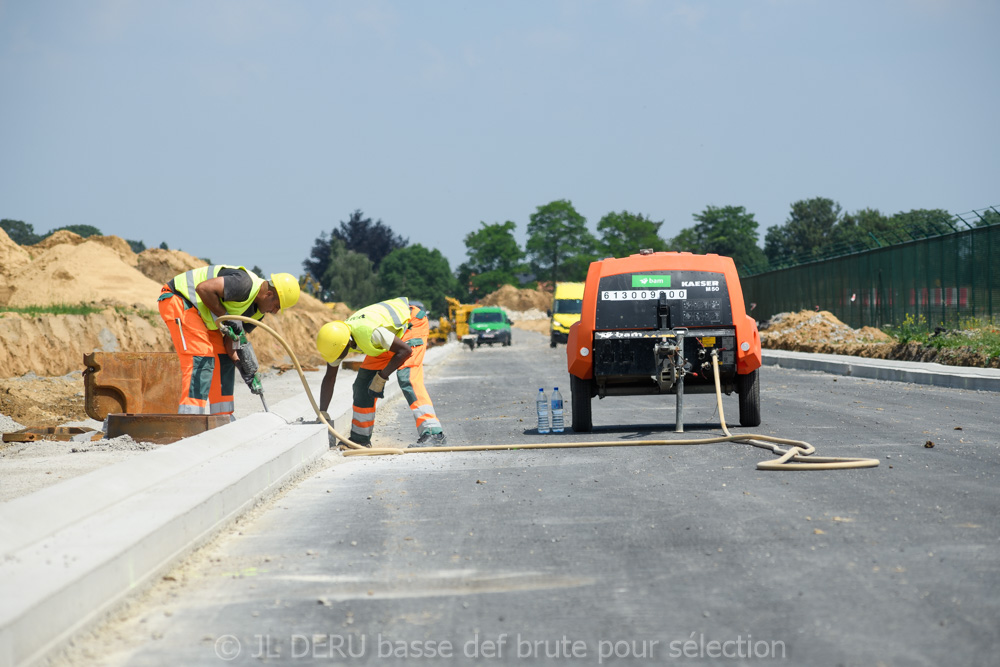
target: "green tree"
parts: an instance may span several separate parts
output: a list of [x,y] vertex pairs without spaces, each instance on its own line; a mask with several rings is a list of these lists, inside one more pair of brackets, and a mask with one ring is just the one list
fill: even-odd
[[597,241],[587,228],[585,218],[579,214],[568,200],[556,200],[538,208],[530,217],[526,249],[532,269],[540,279],[544,277],[554,283],[560,281],[579,281],[585,278],[589,265],[596,257]]
[[159,248],[165,250],[169,250],[169,248],[168,244],[164,241],[163,240],[159,246]]
[[340,239],[333,239],[330,243],[330,260],[320,280],[323,292],[320,297],[324,302],[339,301],[346,303],[353,310],[369,305],[377,300],[377,283],[371,260],[363,254],[348,250]]
[[77,234],[83,238],[87,238],[91,236],[103,236],[103,233],[96,227],[89,225],[67,225],[49,231],[45,236],[45,238],[59,231],[65,230]]
[[804,260],[820,256],[832,246],[832,231],[840,219],[841,206],[829,198],[817,197],[809,200],[801,200],[792,204],[789,217],[784,225],[770,227],[765,236],[765,254],[771,265],[777,265],[793,258]]
[[391,228],[380,220],[374,223],[370,217],[364,217],[360,209],[354,211],[346,222],[342,221],[339,228],[332,230],[331,237],[343,241],[347,250],[362,253],[372,260],[374,269],[379,270],[382,260],[396,249],[407,247],[408,240],[394,233]]
[[323,232],[315,239],[308,258],[302,262],[302,266],[306,273],[320,283],[324,282],[323,278],[331,261],[331,241],[338,240],[344,244],[345,249],[363,254],[372,261],[373,270],[377,271],[383,258],[395,249],[405,247],[409,241],[396,234],[380,220],[375,222],[368,218],[359,209],[352,212],[347,221],[340,221],[340,226],[329,233]]
[[518,285],[516,274],[525,255],[513,235],[516,225],[512,220],[504,223],[491,223],[480,222],[481,229],[466,235],[464,239],[468,260],[459,266],[457,273],[460,285],[468,289],[468,295],[472,300],[491,293],[504,284]]
[[331,252],[331,237],[325,232],[321,232],[319,236],[315,239],[308,258],[302,262],[302,266],[306,273],[319,283],[323,284],[323,277],[327,270],[330,264]]
[[758,225],[753,213],[747,212],[744,206],[730,206],[717,207],[709,205],[700,213],[692,215],[697,224],[684,230],[673,239],[670,245],[673,250],[706,254],[711,253],[731,257],[739,270],[759,271],[766,267],[767,261],[763,251],[758,245]]
[[437,249],[430,250],[418,243],[393,250],[382,262],[379,272],[379,284],[380,298],[405,297],[420,301],[432,312],[441,313],[446,311],[447,303],[445,297],[455,292],[456,286],[448,261]]
[[137,254],[142,252],[146,250],[146,246],[144,242],[140,240],[132,240],[126,239],[126,241],[129,245],[132,251]]
[[667,250],[667,242],[659,236],[659,230],[664,223],[660,221],[654,221],[640,214],[634,214],[624,210],[619,213],[613,212],[607,214],[596,224],[600,236],[598,248],[602,257],[624,257],[637,253],[640,249],[649,248],[655,251]]
[[951,221],[953,217],[948,211],[941,209],[914,209],[907,212],[896,213],[892,218],[894,223],[909,236],[913,238],[922,238],[955,232],[956,228]]
[[980,227],[1000,224],[1000,212],[998,212],[994,209],[989,209],[979,213],[973,226]]
[[848,213],[837,223],[832,231],[832,244],[835,251],[851,252],[896,243],[911,239],[896,219],[883,214],[877,209],[865,208],[852,213]]
[[13,242],[21,246],[34,245],[43,239],[35,233],[32,225],[19,220],[7,219],[1,219],[0,225]]

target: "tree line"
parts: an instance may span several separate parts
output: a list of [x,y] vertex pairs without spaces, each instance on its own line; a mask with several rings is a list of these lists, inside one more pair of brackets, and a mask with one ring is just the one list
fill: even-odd
[[[325,301],[343,301],[354,309],[381,299],[404,295],[420,300],[435,313],[445,311],[445,294],[469,303],[504,286],[532,287],[541,282],[583,281],[591,262],[604,257],[623,257],[644,249],[718,254],[732,257],[741,273],[757,273],[793,263],[955,231],[954,216],[942,209],[920,209],[888,215],[869,208],[845,214],[838,203],[822,196],[792,203],[786,223],[768,228],[761,249],[758,221],[742,206],[709,206],[693,216],[694,224],[667,240],[659,234],[664,222],[625,210],[605,214],[596,225],[597,235],[591,233],[584,218],[568,200],[557,200],[538,207],[527,219],[527,241],[522,248],[515,237],[516,222],[479,222],[479,228],[464,236],[467,259],[453,271],[440,251],[409,243],[381,220],[374,221],[357,209],[329,233],[320,233],[303,265],[307,289]],[[990,210],[976,220],[976,225],[1000,224],[1000,214]]]
[[[432,312],[441,313],[447,308],[445,295],[470,303],[506,285],[531,288],[541,283],[584,280],[591,261],[607,257],[623,257],[645,249],[731,256],[742,274],[752,274],[796,263],[956,231],[955,216],[942,209],[919,209],[887,215],[870,207],[846,214],[835,200],[817,197],[792,203],[785,223],[767,228],[761,248],[759,223],[744,206],[709,206],[692,216],[694,224],[668,239],[659,234],[664,221],[624,210],[605,214],[596,225],[596,236],[588,229],[586,220],[567,199],[559,199],[537,207],[527,218],[527,241],[522,248],[515,237],[515,221],[484,223],[464,237],[467,259],[453,271],[439,250],[412,243],[394,232],[389,225],[355,210],[329,232],[320,232],[303,264],[303,287],[323,301],[341,301],[354,308],[400,295],[423,301]],[[68,225],[39,235],[24,221],[3,219],[0,225],[18,245],[32,245],[65,228],[84,237],[102,233],[90,225]],[[994,208],[977,214],[974,225],[1000,224],[1000,214]],[[142,241],[126,240],[137,254],[147,247]]]

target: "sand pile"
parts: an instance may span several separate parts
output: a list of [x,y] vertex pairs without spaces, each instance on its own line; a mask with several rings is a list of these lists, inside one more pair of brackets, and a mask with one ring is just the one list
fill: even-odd
[[[72,315],[0,313],[0,375],[11,378],[29,373],[57,377],[82,369],[83,354],[95,351],[168,352],[173,350],[169,335],[157,312],[156,301],[163,283],[180,273],[206,264],[203,260],[182,251],[148,249],[136,255],[125,240],[115,236],[93,236],[85,239],[65,229],[32,246],[19,247],[0,229],[0,306],[96,305],[105,309],[90,315]],[[315,351],[315,333],[325,322],[346,317],[351,312],[343,303],[330,307],[304,292],[296,306],[282,314],[266,316],[264,322],[285,338],[302,365],[317,365],[321,359]],[[272,337],[263,331],[251,335],[259,361],[265,366],[290,363],[288,352]]]
[[504,285],[496,291],[482,298],[479,305],[500,306],[511,311],[529,311],[533,309],[544,312],[551,308],[552,300],[552,294],[541,290],[519,289],[511,285]]
[[880,330],[870,327],[854,330],[828,311],[812,311],[804,310],[796,313],[780,313],[760,325],[760,335],[763,347],[797,351],[832,352],[837,346],[883,344],[892,342],[892,338]]
[[151,308],[158,296],[160,285],[147,277],[131,264],[122,258],[121,249],[96,240],[87,240],[81,243],[69,242],[43,248],[32,246],[38,252],[33,260],[8,278],[8,296],[4,305],[17,307],[65,304],[73,305],[94,303]]
[[0,227],[0,306],[8,301],[13,290],[9,285],[10,276],[15,274],[31,263],[31,255],[20,246],[11,240],[5,231]]
[[0,282],[3,282],[5,278],[16,273],[31,262],[31,255],[23,248],[10,239],[6,232],[0,227]]
[[510,285],[506,285],[479,300],[478,305],[489,306],[498,306],[503,308],[514,327],[527,330],[548,334],[549,330],[549,316],[546,311],[551,308],[552,294],[541,290],[519,289]]
[[137,268],[147,277],[161,285],[167,282],[176,276],[189,270],[207,265],[205,261],[180,250],[167,250],[158,248],[146,249],[137,255]]
[[37,244],[25,247],[36,260],[44,251],[59,245],[79,245],[85,243],[95,243],[106,246],[116,252],[124,263],[135,267],[138,259],[128,242],[121,238],[113,235],[105,236],[92,236],[85,238],[73,232],[66,230],[60,230],[47,237]]

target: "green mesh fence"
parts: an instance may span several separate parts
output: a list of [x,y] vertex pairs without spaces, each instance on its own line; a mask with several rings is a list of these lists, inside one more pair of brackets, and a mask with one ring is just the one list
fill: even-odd
[[1000,316],[1000,225],[989,225],[949,234],[918,240],[740,278],[747,307],[754,319],[763,321],[778,313],[817,309],[829,311],[853,328],[897,326],[908,316],[933,326],[958,327],[972,319],[996,323]]

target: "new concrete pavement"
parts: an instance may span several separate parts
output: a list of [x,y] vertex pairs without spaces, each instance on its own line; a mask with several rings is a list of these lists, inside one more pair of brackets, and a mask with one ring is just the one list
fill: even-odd
[[[261,411],[260,402],[237,384],[238,421],[1,504],[0,507],[0,667],[35,664],[76,633],[96,622],[130,594],[138,591],[238,517],[287,484],[329,451],[326,428],[319,422],[296,373],[265,382],[265,395],[281,396],[281,385],[299,383],[297,396],[275,403],[267,413]],[[329,410],[337,432],[349,434],[354,372],[342,371]],[[429,350],[424,364],[431,367],[459,347],[457,343]],[[309,381],[314,397],[318,402],[320,373],[312,372]],[[400,392],[394,376],[386,386],[387,399]]]
[[[294,479],[328,451],[325,428],[317,423],[305,393],[276,403],[270,413],[253,413],[232,424],[0,505],[0,666],[35,664],[79,631],[91,625],[128,596],[140,590],[243,513]],[[1000,370],[959,368],[909,362],[889,362],[831,355],[814,355],[766,350],[764,364],[862,377],[971,389],[1000,391]],[[338,432],[349,431],[352,377],[343,374],[330,409]],[[426,363],[431,367],[459,347],[455,344],[429,351]],[[398,393],[398,386],[392,381],[388,392]],[[309,384],[318,397],[318,385]]]

